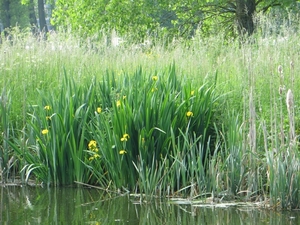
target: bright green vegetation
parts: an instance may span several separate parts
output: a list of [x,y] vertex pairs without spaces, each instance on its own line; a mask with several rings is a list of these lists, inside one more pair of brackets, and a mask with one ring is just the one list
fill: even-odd
[[187,44],[178,42],[165,47],[157,43],[151,47],[127,46],[112,47],[101,41],[94,43],[59,34],[51,34],[46,42],[25,33],[15,32],[11,41],[4,41],[0,47],[1,119],[1,168],[3,181],[19,178],[26,183],[30,178],[46,185],[68,185],[80,182],[99,186],[109,190],[144,193],[148,196],[181,196],[195,198],[214,196],[226,200],[265,201],[273,207],[284,208],[299,208],[300,167],[298,139],[299,113],[298,100],[300,96],[298,73],[300,75],[298,34],[283,29],[284,37],[253,37],[252,42],[224,41],[222,35],[205,39],[196,37]]
[[[94,0],[92,4],[91,1],[61,0],[57,0],[53,6],[53,18],[52,22],[55,26],[70,29],[80,35],[101,35],[102,31],[109,31],[114,30],[120,35],[130,37],[131,39],[142,40],[149,38],[149,36],[159,38],[171,38],[176,37],[185,38],[194,36],[196,31],[202,34],[200,35],[207,36],[217,34],[221,31],[231,37],[246,33],[253,34],[256,27],[254,19],[257,14],[263,14],[274,15],[279,21],[290,20],[292,14],[297,15],[299,8],[299,1],[295,0],[234,0],[192,0],[188,1],[184,0],[162,0],[158,1],[148,0],[109,0]],[[298,23],[297,18],[293,23]]]
[[[84,37],[93,36],[97,38],[106,36],[113,30],[126,39],[132,41],[144,41],[148,39],[171,40],[174,38],[184,39],[193,37],[195,34],[207,37],[224,32],[226,36],[231,38],[247,34],[251,35],[256,33],[257,29],[260,25],[256,18],[258,14],[268,15],[277,20],[276,25],[278,29],[285,23],[289,26],[299,26],[298,14],[300,5],[298,0],[234,0],[188,0],[161,0],[157,1],[149,0],[95,0],[91,1],[65,0],[0,0],[0,23],[6,35],[12,27],[17,26],[30,29],[33,33],[38,34],[43,31],[46,32],[53,29],[58,30],[68,30],[74,34]],[[272,32],[277,32],[273,28]]]

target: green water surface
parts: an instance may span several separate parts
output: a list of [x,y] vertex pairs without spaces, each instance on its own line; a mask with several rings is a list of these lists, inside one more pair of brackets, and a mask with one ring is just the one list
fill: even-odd
[[157,199],[150,201],[141,202],[139,198],[109,194],[96,189],[84,188],[53,188],[9,186],[0,186],[0,207],[1,211],[0,224],[6,225],[35,224],[121,224],[153,224],[157,225],[164,224],[182,224],[186,225],[195,224],[233,225],[237,224],[258,225],[266,224],[281,225],[300,224],[300,212],[296,211],[288,211],[280,212],[272,210],[260,209],[256,207],[221,207],[214,205],[203,205],[181,204],[165,199]]

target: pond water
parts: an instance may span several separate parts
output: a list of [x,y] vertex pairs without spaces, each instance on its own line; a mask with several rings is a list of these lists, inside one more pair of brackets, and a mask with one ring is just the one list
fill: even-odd
[[209,204],[205,205],[178,204],[180,201],[171,201],[167,199],[158,199],[143,203],[137,198],[126,196],[113,196],[96,189],[80,188],[52,188],[9,186],[2,186],[0,189],[0,209],[1,211],[0,224],[6,225],[23,224],[119,224],[128,224],[132,225],[139,224],[182,224],[186,225],[195,224],[216,224],[221,225],[252,224],[259,225],[266,224],[281,225],[300,224],[300,212],[294,211],[290,211],[278,212],[270,210],[260,209],[252,206],[235,207],[221,207]]

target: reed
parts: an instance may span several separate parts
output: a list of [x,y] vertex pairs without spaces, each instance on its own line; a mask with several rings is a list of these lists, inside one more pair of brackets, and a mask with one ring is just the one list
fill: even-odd
[[10,133],[14,131],[13,130],[11,126],[11,122],[9,116],[11,109],[11,101],[10,92],[8,91],[4,88],[2,91],[0,98],[1,115],[1,126],[2,130],[1,143],[2,143],[0,151],[0,174],[1,172],[2,181],[6,182],[9,176],[9,173],[11,168],[10,157],[12,156],[11,151],[8,144],[8,139],[12,136],[14,135]]
[[289,125],[282,135],[284,135],[284,140],[278,148],[273,149],[273,151],[267,151],[266,156],[268,168],[268,174],[270,193],[271,206],[278,208],[291,209],[299,207],[298,198],[299,200],[299,192],[298,188],[299,172],[300,161],[299,160],[298,145],[295,139],[295,133],[294,100],[292,91],[289,89],[286,94],[286,105],[288,117],[288,123]]

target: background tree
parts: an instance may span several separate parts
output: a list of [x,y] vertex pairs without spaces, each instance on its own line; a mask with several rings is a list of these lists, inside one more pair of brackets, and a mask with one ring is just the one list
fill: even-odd
[[[9,28],[16,26],[23,28],[31,27],[33,33],[41,32],[42,31],[46,33],[48,30],[46,19],[47,16],[45,12],[45,0],[0,0],[0,21],[3,25],[4,29]],[[48,4],[54,4],[54,1],[48,0]],[[38,14],[38,19],[36,18]],[[36,29],[39,28],[39,31]]]
[[237,27],[240,34],[242,34],[245,32],[247,32],[247,34],[252,34],[254,31],[254,24],[253,17],[254,19],[254,14],[256,11],[256,4],[255,0],[236,0],[236,9],[235,16],[236,14]]
[[223,21],[226,23],[232,23],[237,29],[239,35],[243,35],[245,34],[250,35],[254,33],[255,27],[254,18],[256,14],[261,12],[264,13],[268,12],[275,7],[280,8],[283,10],[294,5],[295,6],[298,1],[292,0],[281,1],[279,0],[221,0],[216,0],[214,1],[210,1],[206,6],[204,11],[208,19],[210,15],[211,15],[213,11],[218,12],[218,15],[226,19]]
[[191,0],[184,4],[183,1],[174,1],[173,8],[177,16],[177,20],[172,21],[176,23],[181,20],[181,26],[183,26],[186,33],[191,32],[196,25],[200,26],[205,35],[215,31],[219,32],[221,28],[226,30],[227,34],[233,35],[234,32],[240,35],[251,35],[255,30],[255,14],[262,13],[267,13],[276,8],[280,9],[283,11],[289,8],[295,7],[299,1],[293,0],[209,0],[203,1]]
[[45,12],[44,1],[45,0],[38,0],[38,10],[39,24],[40,32],[42,32],[47,33],[48,31],[46,20]]
[[120,34],[131,34],[135,36],[142,36],[150,30],[152,30],[159,25],[158,24],[154,15],[155,11],[154,8],[158,5],[152,2],[154,1],[138,0],[133,1],[129,0],[96,0],[92,1],[88,0],[84,1],[68,0],[57,0],[53,14],[53,20],[54,24],[63,26],[81,34],[82,35],[88,35],[100,32],[115,30]]
[[[272,11],[276,7],[284,11],[288,7],[294,7],[299,2],[295,0],[199,0],[103,0],[87,0],[83,1],[71,0],[49,0],[46,2],[55,5],[52,21],[55,25],[70,29],[80,35],[87,36],[101,32],[109,33],[114,30],[121,35],[131,36],[135,39],[142,39],[151,35],[156,37],[167,35],[171,37],[189,37],[193,36],[196,30],[201,30],[202,35],[209,35],[224,29],[228,35],[251,35],[255,30],[254,15],[259,12],[266,13]],[[38,27],[36,15],[38,15],[39,29],[47,32],[48,29],[45,16],[44,0],[0,0],[1,5],[0,14],[0,18],[5,27],[8,27],[17,25],[23,27],[29,24],[33,27]],[[20,3],[28,5],[26,7]]]
[[35,4],[33,0],[30,0],[28,4],[29,18],[31,30],[33,34],[37,33],[38,32],[37,30],[38,26],[37,19],[35,11]]
[[[30,23],[31,28],[33,33],[41,32],[46,33],[48,32],[48,26],[46,21],[46,17],[50,15],[46,15],[45,8],[45,3],[54,4],[55,1],[54,0],[52,1],[48,0],[47,2],[44,0],[21,0],[21,3],[28,6]],[[37,8],[37,13],[35,9],[35,8]],[[38,15],[38,19],[37,21],[37,16],[35,15]],[[36,29],[39,28],[39,30]]]
[[3,23],[4,28],[12,26],[11,25],[11,18],[10,5],[10,1],[8,0],[3,0],[2,5],[2,7],[0,7],[4,10],[1,12],[1,16],[3,14],[2,20],[1,20]]
[[265,13],[270,11],[271,8],[278,7],[284,8],[295,4],[299,1],[293,0],[264,0],[201,0],[175,0],[160,0],[138,0],[134,1],[128,0],[99,0],[93,1],[57,0],[54,16],[54,20],[55,24],[67,27],[70,26],[72,30],[86,34],[90,34],[95,33],[100,30],[115,30],[121,35],[133,33],[141,36],[149,34],[157,34],[157,31],[167,31],[168,34],[186,37],[193,35],[195,30],[200,27],[205,34],[212,30],[221,28],[226,28],[228,33],[233,33],[237,30],[237,34],[246,34],[250,35],[255,31],[254,17],[255,13],[261,12]]
[[23,28],[28,26],[29,22],[28,12],[28,8],[22,5],[20,1],[21,0],[0,0],[0,22],[2,22],[4,29],[16,26]]

